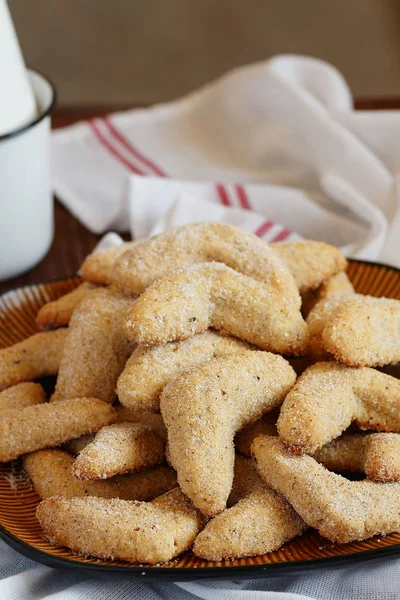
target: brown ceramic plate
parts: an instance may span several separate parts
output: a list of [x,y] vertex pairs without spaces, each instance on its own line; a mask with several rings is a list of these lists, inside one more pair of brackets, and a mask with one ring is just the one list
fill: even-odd
[[[283,546],[280,550],[258,557],[212,563],[195,557],[192,553],[188,552],[165,566],[144,566],[116,561],[103,561],[75,556],[66,548],[56,548],[41,538],[40,527],[34,515],[39,499],[24,475],[20,462],[0,465],[0,537],[16,550],[34,560],[52,567],[80,570],[92,575],[134,579],[144,581],[157,580],[232,579],[244,579],[292,574],[319,568],[331,568],[388,557],[400,554],[400,533],[376,537],[366,541],[340,545],[329,542],[310,529],[306,533]],[[65,280],[30,286],[6,293],[0,299],[0,348],[18,342],[36,331],[35,314],[43,304],[72,290],[79,282],[78,277]],[[361,293],[400,299],[400,270],[387,266],[351,260],[348,273],[357,291]],[[391,369],[393,375],[396,369]]]

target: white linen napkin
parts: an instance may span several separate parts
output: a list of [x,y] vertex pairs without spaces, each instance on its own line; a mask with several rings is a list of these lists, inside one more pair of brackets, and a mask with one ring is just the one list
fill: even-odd
[[[168,225],[184,222],[194,209],[198,220],[210,219],[211,203],[219,207],[212,218],[237,224],[247,230],[264,233],[264,239],[290,239],[292,230],[303,237],[325,240],[341,246],[347,255],[368,259],[376,259],[400,265],[397,241],[400,231],[400,219],[397,174],[399,166],[400,112],[358,114],[353,110],[350,91],[342,77],[333,67],[317,59],[288,55],[234,70],[215,82],[177,101],[142,110],[128,111],[84,122],[53,133],[54,187],[59,198],[90,230],[100,233],[109,229],[130,230],[134,238],[146,237],[168,212]],[[275,221],[281,226],[271,230]]]

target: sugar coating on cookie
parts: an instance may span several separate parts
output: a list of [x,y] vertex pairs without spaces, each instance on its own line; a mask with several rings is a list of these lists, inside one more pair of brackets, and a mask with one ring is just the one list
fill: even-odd
[[163,462],[165,458],[165,442],[153,429],[140,423],[123,422],[104,427],[97,433],[94,440],[83,449],[78,456],[73,466],[73,475],[79,479],[105,479],[113,476],[135,471],[154,466]]
[[253,442],[252,449],[259,473],[267,485],[282,494],[309,526],[316,528],[320,534],[334,542],[343,543],[358,540],[363,540],[377,534],[384,534],[400,531],[400,483],[378,483],[367,480],[359,481],[350,481],[339,475],[329,471],[312,457],[307,455],[297,456],[289,453],[280,439],[267,436],[260,436]]
[[150,501],[162,494],[176,487],[176,474],[169,466],[161,465],[135,473],[113,477],[106,480],[97,481],[79,480],[73,477],[72,470],[74,459],[69,453],[58,449],[46,449],[26,454],[23,458],[23,467],[28,474],[38,495],[43,499],[55,496],[61,496],[67,498],[93,496],[105,498],[118,498],[128,500]]
[[337,360],[350,366],[358,367],[367,366],[375,367],[390,364],[395,364],[400,361],[400,300],[357,295],[356,297],[351,297],[340,303],[328,320],[322,332],[322,340],[327,351]]
[[203,524],[203,518],[178,487],[148,503],[90,497],[69,499],[57,497],[46,499],[37,507],[37,517],[42,527],[44,536],[53,544],[70,548],[75,553],[85,556],[94,556],[105,559],[122,560],[155,564],[168,561],[190,547]]
[[4,348],[0,350],[0,391],[19,383],[33,381],[38,378],[49,375],[56,375],[58,372],[65,341],[67,334],[67,329],[60,329],[52,331],[37,333],[14,345]]
[[32,405],[41,404],[46,402],[45,392],[40,384],[31,382],[24,382],[8,388],[0,392],[0,411],[11,410],[18,410]]
[[221,358],[215,358],[200,366],[186,371],[164,388],[161,398],[161,412],[168,431],[169,455],[172,465],[177,471],[178,482],[183,491],[204,514],[212,516],[224,510],[232,486],[234,458],[234,433],[246,424],[259,418],[262,414],[279,406],[295,382],[295,372],[281,356],[259,351],[246,351]]
[[54,400],[60,400],[70,397],[94,396],[111,403],[116,398],[115,389],[117,380],[134,346],[126,340],[123,329],[123,325],[127,311],[135,301],[105,289],[94,292],[81,302],[75,310],[70,323],[61,360]]
[[322,447],[313,457],[331,470],[357,472],[365,473],[368,479],[384,482],[395,481],[400,481],[400,433],[377,433],[363,434],[345,434]]
[[113,264],[110,277],[117,287],[126,294],[141,293],[155,281],[178,269],[200,263],[217,262],[222,263],[243,274],[269,285],[276,287],[289,296],[297,296],[298,292],[292,275],[288,267],[283,264],[276,253],[256,235],[246,232],[226,223],[207,222],[191,224],[176,228],[144,241],[123,254]]
[[293,451],[313,454],[320,448],[333,440],[346,430],[353,421],[361,428],[387,432],[400,433],[400,380],[371,368],[354,369],[331,362],[321,362],[309,367],[298,379],[282,405],[277,424],[279,434],[284,441]]
[[35,450],[57,446],[81,435],[97,431],[106,425],[110,424],[116,420],[116,411],[110,406],[97,398],[73,398],[61,403],[48,403],[29,406],[19,411],[6,411],[0,420],[0,462],[7,462],[17,458],[21,455]]
[[194,554],[205,559],[215,561],[233,558],[240,558],[248,556],[261,555],[279,548],[287,541],[300,534],[306,527],[305,523],[284,498],[266,486],[261,479],[255,467],[253,461],[237,456],[235,460],[235,471],[231,494],[229,499],[232,506],[210,520],[196,538],[193,549]]
[[237,339],[211,331],[207,331],[180,342],[171,342],[160,346],[150,347],[139,346],[134,350],[118,380],[117,387],[117,392],[120,402],[127,407],[144,410],[159,411],[160,392],[168,382],[186,369],[206,361],[213,357],[217,357],[248,349],[249,345]]
[[272,278],[268,285],[240,273],[221,263],[204,263],[174,272],[151,285],[138,299],[128,314],[126,322],[126,333],[128,338],[142,345],[155,345],[186,339],[211,327],[239,338],[266,350],[293,355],[304,354],[307,344],[307,327],[300,313],[300,297],[296,289],[293,295],[289,290],[281,291],[281,280]]

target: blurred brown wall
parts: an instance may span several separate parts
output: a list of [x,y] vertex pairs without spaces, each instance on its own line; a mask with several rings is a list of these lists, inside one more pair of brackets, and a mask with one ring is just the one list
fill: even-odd
[[333,63],[341,70],[356,96],[400,95],[400,2],[396,0],[69,0],[8,0],[27,63],[43,71],[55,81],[59,92],[59,104],[66,106],[81,105],[122,105],[150,103],[171,99],[195,88],[235,66],[270,57],[278,53],[302,53],[317,56]]

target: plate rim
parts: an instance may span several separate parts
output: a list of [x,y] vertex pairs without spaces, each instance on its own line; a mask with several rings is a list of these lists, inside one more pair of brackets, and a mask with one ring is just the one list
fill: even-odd
[[49,567],[61,570],[76,570],[96,576],[108,576],[114,579],[122,578],[145,582],[152,581],[188,581],[218,579],[222,580],[253,579],[301,574],[310,569],[316,570],[335,569],[345,566],[352,566],[360,562],[364,564],[381,559],[389,559],[400,554],[400,544],[353,553],[322,558],[253,565],[197,567],[155,567],[146,565],[136,566],[118,566],[86,563],[54,556],[37,549],[20,539],[0,525],[0,538],[12,548],[29,559]]
[[[34,547],[16,536],[0,524],[0,538],[13,549],[29,559],[50,567],[63,570],[72,570],[90,574],[94,576],[108,576],[114,579],[130,579],[144,582],[153,581],[187,581],[216,579],[225,580],[249,579],[273,577],[303,573],[311,568],[315,570],[332,569],[380,560],[386,560],[400,555],[400,544],[371,549],[358,552],[327,557],[275,563],[232,566],[189,567],[157,567],[144,565],[118,566],[81,562],[51,555]],[[22,289],[70,280],[80,276],[75,274],[68,276],[29,284],[9,289],[0,294],[0,300],[8,293]],[[389,269],[400,274],[400,268],[388,264],[365,260],[348,258],[349,263],[357,263]]]

